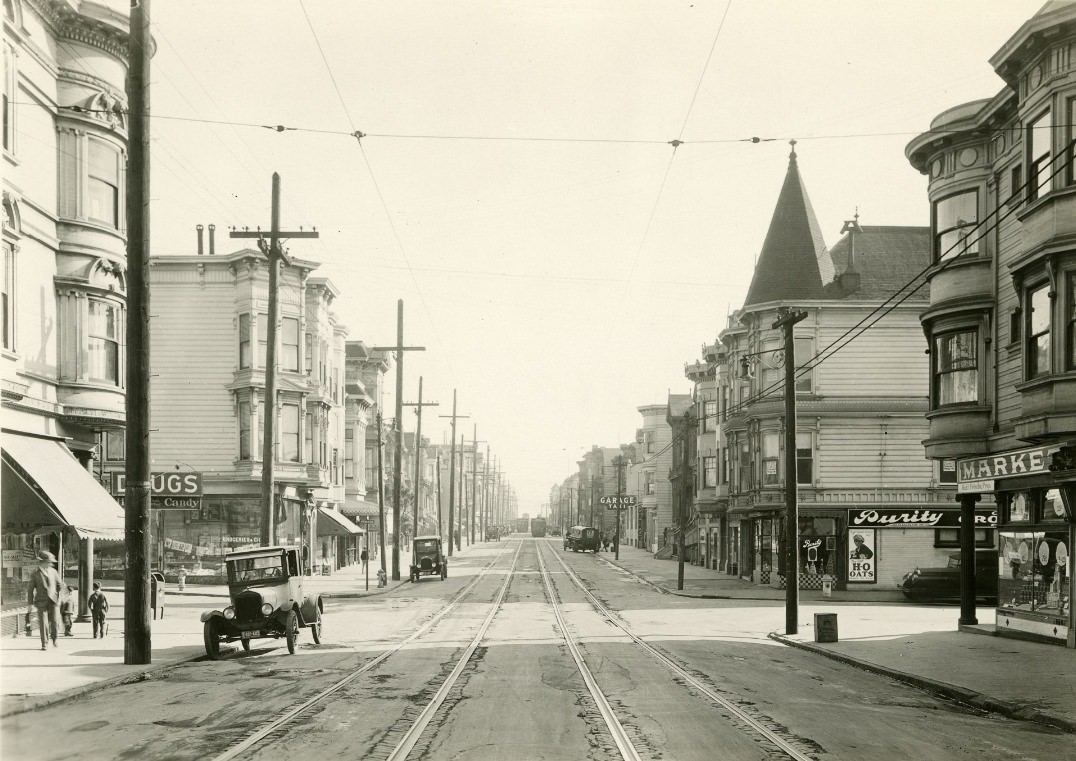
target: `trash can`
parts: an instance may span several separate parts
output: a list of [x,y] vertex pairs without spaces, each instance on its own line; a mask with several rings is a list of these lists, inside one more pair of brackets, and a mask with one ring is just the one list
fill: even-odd
[[158,607],[160,611],[160,616],[163,620],[164,612],[165,580],[163,573],[153,571],[150,575],[150,603],[153,614],[153,618],[157,619]]
[[838,622],[836,613],[816,613],[814,616],[814,641],[820,643],[833,643],[838,642]]

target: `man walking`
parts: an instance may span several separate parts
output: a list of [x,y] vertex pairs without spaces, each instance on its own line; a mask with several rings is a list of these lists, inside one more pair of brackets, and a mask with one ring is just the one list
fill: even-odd
[[51,638],[53,646],[57,647],[57,610],[61,593],[61,582],[59,574],[52,565],[55,559],[51,552],[41,551],[38,556],[38,568],[32,571],[28,586],[28,605],[36,607],[41,640],[41,650],[47,650],[47,639]]

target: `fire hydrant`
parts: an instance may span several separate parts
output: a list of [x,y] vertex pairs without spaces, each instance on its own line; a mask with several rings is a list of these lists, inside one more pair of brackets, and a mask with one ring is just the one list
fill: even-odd
[[377,573],[378,588],[387,586],[387,577],[386,573],[384,569],[379,569]]
[[178,591],[185,591],[185,584],[187,573],[185,568],[181,567],[177,574],[178,578]]
[[828,574],[824,574],[821,579],[822,585],[822,593],[824,598],[830,598],[832,594],[833,584],[834,578]]

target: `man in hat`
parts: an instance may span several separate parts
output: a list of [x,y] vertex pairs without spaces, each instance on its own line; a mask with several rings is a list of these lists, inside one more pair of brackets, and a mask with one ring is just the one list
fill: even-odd
[[47,650],[47,639],[51,638],[54,647],[57,647],[57,609],[61,594],[61,580],[58,572],[52,565],[55,559],[51,552],[41,551],[38,555],[38,568],[32,571],[28,586],[28,605],[36,607],[41,640],[41,650]]

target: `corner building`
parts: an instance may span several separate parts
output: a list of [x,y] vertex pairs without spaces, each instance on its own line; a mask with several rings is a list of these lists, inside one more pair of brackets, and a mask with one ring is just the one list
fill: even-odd
[[996,501],[999,513],[997,630],[1002,634],[1041,639],[1076,647],[1072,563],[1076,489],[1076,164],[1076,3],[1049,2],[1020,28],[989,61],[1005,85],[994,97],[954,106],[935,118],[928,131],[909,143],[905,153],[913,167],[927,176],[931,218],[930,304],[920,319],[930,344],[929,437],[924,441],[929,458],[957,458],[957,476],[966,511],[976,501]]

